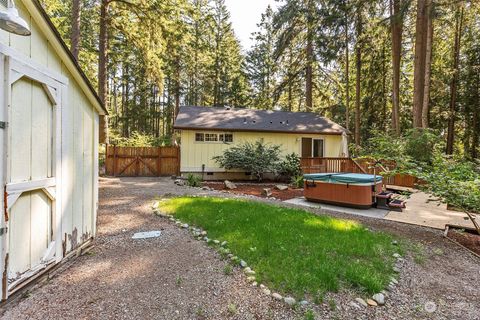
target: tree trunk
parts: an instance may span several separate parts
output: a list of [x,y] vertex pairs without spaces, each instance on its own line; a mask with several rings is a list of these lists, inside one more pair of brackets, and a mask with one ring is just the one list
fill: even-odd
[[345,72],[346,76],[346,104],[345,117],[346,129],[349,130],[350,114],[350,79],[349,75],[350,69],[349,48],[349,42],[348,21],[348,15],[346,11],[345,18],[345,50],[346,68]]
[[312,32],[310,29],[307,36],[308,37],[307,41],[306,56],[307,61],[306,70],[306,111],[310,113],[313,109],[313,65],[312,67],[313,61],[313,37]]
[[429,121],[430,99],[431,71],[432,55],[433,34],[434,30],[433,19],[433,11],[432,2],[430,2],[427,14],[427,28],[426,49],[425,72],[424,93],[422,105],[422,128],[429,128]]
[[80,49],[80,36],[81,14],[81,0],[72,0],[72,6],[71,29],[71,51],[75,59],[78,60],[78,57]]
[[428,0],[417,0],[417,7],[416,30],[414,66],[414,82],[413,105],[413,128],[422,128],[422,116],[424,92],[425,80],[426,45],[427,26],[428,22],[427,18],[428,12]]
[[[108,87],[107,80],[108,52],[108,12],[109,0],[101,0],[100,17],[99,45],[99,55],[98,78],[98,91],[100,99],[103,104],[107,108]],[[108,116],[100,116],[100,142],[107,143],[108,145]]]
[[457,14],[456,20],[455,35],[455,41],[453,51],[453,75],[451,80],[450,89],[450,101],[449,114],[448,129],[447,140],[446,153],[450,155],[453,153],[454,138],[455,124],[456,108],[457,92],[457,86],[459,71],[459,55],[460,51],[461,39],[463,24],[463,8],[460,9],[460,14]]
[[361,38],[362,36],[362,19],[361,8],[358,8],[357,11],[356,34],[357,32],[356,55],[356,90],[355,113],[355,143],[358,148],[360,145],[360,136],[361,116],[360,112],[361,102],[361,79],[362,57],[362,42]]
[[393,75],[392,98],[392,130],[399,136],[401,132],[400,123],[400,83],[401,61],[402,42],[403,22],[403,18],[401,15],[401,0],[390,0],[391,29],[392,45],[392,59]]
[[473,159],[477,159],[478,155],[478,153],[477,149],[479,145],[479,131],[480,131],[478,119],[478,114],[480,111],[480,73],[477,73],[476,78],[476,93],[475,95],[476,99],[475,106],[474,104],[472,115],[473,113],[472,126],[472,139],[471,156]]

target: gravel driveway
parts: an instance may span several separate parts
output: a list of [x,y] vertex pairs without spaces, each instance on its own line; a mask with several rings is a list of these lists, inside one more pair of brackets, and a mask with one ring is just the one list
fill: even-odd
[[[166,194],[202,194],[209,193],[220,196],[232,196],[228,194],[175,186],[171,179],[143,178],[102,179],[100,185],[100,208],[98,218],[98,232],[94,248],[89,254],[79,257],[70,267],[24,296],[21,300],[7,305],[3,311],[2,319],[304,319],[304,312],[311,308],[319,319],[480,319],[480,260],[444,239],[439,231],[392,222],[359,217],[334,215],[357,220],[367,225],[373,230],[385,230],[419,244],[420,249],[409,254],[403,263],[398,285],[389,294],[384,307],[358,309],[350,304],[359,294],[349,290],[327,294],[321,304],[293,309],[262,294],[261,290],[248,284],[245,277],[236,267],[230,275],[223,274],[226,263],[220,259],[218,254],[201,242],[195,241],[186,230],[179,229],[165,219],[153,215],[150,206],[154,198]],[[161,237],[147,240],[131,240],[134,232],[162,229]],[[425,310],[425,304],[434,309]]]

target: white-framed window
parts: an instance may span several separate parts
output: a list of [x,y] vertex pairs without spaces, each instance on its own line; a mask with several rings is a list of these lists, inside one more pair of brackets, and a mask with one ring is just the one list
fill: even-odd
[[205,136],[205,142],[217,142],[218,140],[218,134],[214,133],[206,133]]
[[195,141],[197,142],[201,142],[205,141],[204,133],[196,133],[195,136]]
[[195,142],[200,142],[219,143],[233,143],[233,134],[231,133],[197,133],[199,132],[195,133]]

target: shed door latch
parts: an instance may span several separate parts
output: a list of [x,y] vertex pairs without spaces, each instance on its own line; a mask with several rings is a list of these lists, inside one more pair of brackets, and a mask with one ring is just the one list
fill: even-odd
[[1,121],[0,122],[0,129],[6,129],[7,127],[7,122]]

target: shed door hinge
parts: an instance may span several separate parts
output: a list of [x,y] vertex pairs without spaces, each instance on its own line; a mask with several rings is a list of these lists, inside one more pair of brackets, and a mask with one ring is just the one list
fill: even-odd
[[7,124],[9,123],[2,121],[0,121],[0,129],[6,129],[7,128]]
[[2,227],[4,228],[0,228],[0,236],[2,236],[7,233],[8,229],[7,227]]

